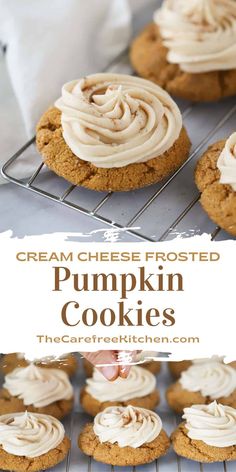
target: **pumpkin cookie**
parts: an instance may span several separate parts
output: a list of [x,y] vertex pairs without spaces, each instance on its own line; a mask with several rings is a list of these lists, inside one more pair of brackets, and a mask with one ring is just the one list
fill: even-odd
[[110,406],[123,406],[132,405],[136,407],[141,407],[149,409],[154,409],[160,401],[160,396],[158,391],[156,388],[156,379],[152,373],[138,366],[132,366],[128,378],[126,379],[119,378],[113,382],[107,381],[97,369],[94,369],[92,377],[87,379],[87,384],[81,391],[80,400],[82,406],[87,413],[93,416]]
[[[66,372],[69,376],[73,376],[76,372],[77,368],[77,361],[76,357],[72,354],[68,354],[57,358],[52,358],[48,357],[34,362],[37,366],[45,368],[57,368],[62,370]],[[9,373],[13,370],[18,367],[27,367],[30,363],[25,359],[23,354],[19,353],[11,353],[3,356],[0,362],[0,369],[5,375]]]
[[234,133],[225,141],[220,141],[209,147],[198,162],[195,173],[195,180],[198,188],[201,193],[201,197],[200,201],[203,208],[211,219],[218,225],[226,231],[236,237],[236,133]]
[[176,170],[188,158],[190,147],[190,141],[182,123],[182,117],[176,104],[166,92],[151,82],[133,76],[108,73],[110,74],[96,74],[64,85],[61,98],[56,102],[55,106],[46,111],[38,123],[36,137],[37,148],[41,154],[46,165],[53,171],[75,185],[86,187],[93,190],[106,191],[127,191],[147,186],[160,181]]
[[[188,369],[191,365],[196,364],[209,362],[213,361],[214,362],[216,361],[223,362],[224,357],[213,356],[212,358],[208,359],[204,359],[186,360],[180,361],[168,362],[168,367],[170,372],[175,379],[179,378],[182,372]],[[236,362],[232,362],[228,364],[227,364],[234,368],[236,368]]]
[[[154,13],[154,23],[148,25],[145,29],[134,41],[131,47],[130,57],[132,65],[139,75],[156,83],[167,90],[171,94],[193,101],[216,101],[224,97],[236,95],[236,5],[234,0],[229,0],[222,5],[222,0],[200,2],[185,0],[164,0],[161,7]],[[223,21],[225,28],[221,27]]]
[[187,407],[189,407],[194,404],[210,404],[214,399],[225,405],[236,407],[236,370],[230,366],[217,362],[208,362],[210,363],[191,365],[186,371],[182,372],[179,380],[168,388],[166,394],[167,401],[169,405],[175,412],[180,413]]
[[70,441],[65,435],[65,431],[63,425],[56,419],[51,416],[39,414],[33,414],[26,412],[24,413],[17,413],[0,416],[0,469],[3,470],[17,472],[35,472],[48,469],[56,465],[64,460],[70,448]]
[[115,466],[134,466],[147,464],[166,454],[170,444],[169,438],[162,428],[162,423],[160,417],[154,412],[145,409],[128,406],[126,407],[110,407],[95,417],[94,424],[90,423],[85,426],[79,437],[78,443],[81,450],[86,454],[93,457],[97,461]]
[[8,413],[14,413],[26,411],[51,415],[59,419],[63,418],[72,410],[73,404],[73,388],[66,373],[57,369],[46,369],[37,367],[32,364],[27,367],[18,368],[6,375],[3,387],[0,391],[0,415]]
[[183,417],[185,422],[181,423],[171,436],[173,447],[176,453],[181,456],[191,460],[207,463],[230,461],[236,461],[236,409],[214,402],[208,405],[194,405],[190,408],[185,408]]
[[148,361],[141,365],[139,366],[142,367],[149,371],[150,372],[155,375],[159,374],[161,369],[161,362],[159,361]]

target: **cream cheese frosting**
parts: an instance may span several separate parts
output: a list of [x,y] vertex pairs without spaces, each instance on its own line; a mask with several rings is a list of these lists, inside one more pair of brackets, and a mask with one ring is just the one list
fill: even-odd
[[70,400],[73,396],[73,388],[69,380],[68,376],[64,371],[57,369],[47,369],[38,367],[31,363],[29,366],[15,369],[10,373],[5,376],[5,381],[3,386],[12,396],[17,397],[22,400],[25,406],[32,405],[38,408],[44,407],[60,400]]
[[65,431],[63,425],[56,419],[47,415],[24,412],[24,413],[7,414],[0,416],[0,449],[2,448],[6,452],[18,456],[25,456],[31,458],[38,457],[57,447],[63,440],[65,436]]
[[125,379],[119,378],[112,382],[106,380],[102,374],[96,369],[93,370],[93,377],[86,379],[86,390],[92,397],[101,402],[112,401],[128,401],[135,398],[140,398],[150,394],[155,390],[156,384],[155,376],[150,372],[142,367],[132,366],[128,378]]
[[210,358],[204,358],[194,359],[191,361],[193,365],[194,364],[203,364],[213,362],[219,362],[224,363],[224,357],[222,356],[217,356],[215,355]]
[[214,400],[223,397],[227,397],[233,393],[236,388],[236,370],[230,366],[219,362],[210,362],[208,363],[191,365],[187,370],[182,372],[179,381],[182,387],[187,390],[193,392],[200,392],[203,396],[212,398]]
[[206,445],[222,448],[236,445],[236,410],[231,407],[219,404],[215,401],[208,405],[195,405],[189,408],[185,408],[183,417],[186,421],[186,426],[188,437],[194,440],[202,440]]
[[129,446],[133,448],[137,448],[143,445],[143,444],[152,442],[154,439],[158,437],[162,429],[162,422],[159,416],[155,412],[140,408],[135,408],[131,406],[126,407],[109,407],[95,417],[94,422],[94,431],[101,443],[108,442],[112,444],[117,443],[119,447],[124,447]]
[[62,96],[56,101],[55,106],[62,112],[61,119],[64,140],[75,155],[82,160],[92,163],[95,167],[106,168],[120,168],[130,164],[145,162],[161,155],[170,149],[179,136],[182,126],[182,117],[177,105],[165,91],[153,83],[143,79],[127,75],[106,73],[92,75],[79,80],[75,80],[64,85],[62,89]]
[[220,171],[220,184],[229,184],[235,192],[236,190],[236,132],[234,132],[228,139],[225,144],[224,148],[219,157],[217,164],[217,166]]
[[168,50],[167,60],[171,63],[178,64],[183,71],[190,73],[198,73],[222,70],[236,69],[236,4],[235,0],[164,0],[162,7],[155,12],[154,16],[154,20],[158,26],[164,43]]

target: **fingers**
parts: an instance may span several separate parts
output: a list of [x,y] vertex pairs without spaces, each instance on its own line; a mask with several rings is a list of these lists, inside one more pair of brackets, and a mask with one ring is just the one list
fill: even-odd
[[107,380],[113,381],[117,379],[119,377],[120,373],[120,367],[117,361],[117,356],[116,351],[107,351],[103,351],[89,352],[85,352],[81,353],[84,357],[100,371],[104,376]]
[[127,378],[129,374],[131,368],[136,359],[137,351],[110,351],[100,350],[102,351],[90,352],[85,352],[81,353],[84,357],[100,371],[108,381],[113,381],[119,377],[123,378]]
[[117,354],[117,358],[120,365],[119,368],[119,376],[122,378],[127,378],[129,374],[131,368],[136,359],[137,351],[118,351]]

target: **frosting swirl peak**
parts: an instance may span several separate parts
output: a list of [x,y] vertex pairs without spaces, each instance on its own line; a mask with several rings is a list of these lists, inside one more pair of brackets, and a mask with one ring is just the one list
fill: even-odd
[[236,445],[236,410],[231,407],[219,404],[215,401],[208,405],[194,405],[189,408],[185,408],[183,417],[186,421],[186,426],[188,437],[194,440],[202,440],[206,445],[222,448]]
[[132,399],[146,396],[155,390],[156,384],[155,376],[150,372],[142,367],[132,366],[128,378],[126,379],[119,378],[112,382],[106,380],[102,374],[96,369],[94,369],[92,378],[86,380],[87,385],[86,390],[91,396],[101,402],[112,401],[128,401]]
[[220,171],[221,176],[220,181],[221,184],[227,184],[231,185],[232,189],[236,192],[236,131],[228,139],[225,144],[225,146],[218,159],[217,166]]
[[56,419],[50,416],[41,414],[33,414],[26,412],[24,413],[20,413],[8,414],[0,416],[0,445],[4,451],[10,454],[32,458],[38,457],[57,447],[64,440],[65,433],[63,425]]
[[95,417],[94,422],[94,433],[98,436],[101,443],[105,442],[109,442],[112,444],[117,443],[121,447],[129,446],[136,449],[145,443],[150,443],[157,437],[158,437],[162,429],[162,422],[159,416],[155,412],[140,408],[135,408],[131,406],[125,407],[109,407]]
[[179,381],[183,388],[192,392],[200,392],[203,396],[208,397],[208,396],[215,400],[220,398],[229,396],[236,388],[236,370],[230,366],[219,362],[207,362],[203,364],[194,364],[185,371],[183,371]]
[[235,0],[164,0],[161,8],[157,10],[154,16],[154,20],[159,27],[164,44],[168,49],[168,53],[167,58],[170,63],[178,64],[182,70],[191,73],[197,73],[221,70],[228,70],[236,68],[236,4]]
[[63,371],[58,369],[47,369],[38,367],[31,363],[29,366],[15,369],[10,373],[5,376],[5,381],[3,387],[8,390],[11,395],[23,400],[25,406],[32,405],[39,408],[49,405],[60,400],[70,400],[73,396],[73,389],[67,374]]
[[145,162],[162,154],[170,148],[178,138],[182,127],[182,119],[179,109],[169,95],[158,86],[146,80],[126,75],[108,73],[91,75],[83,79],[73,81],[64,85],[62,89],[62,96],[56,101],[55,106],[62,112],[61,121],[64,140],[75,155],[82,160],[92,163],[95,167],[106,168],[123,167],[133,163]]

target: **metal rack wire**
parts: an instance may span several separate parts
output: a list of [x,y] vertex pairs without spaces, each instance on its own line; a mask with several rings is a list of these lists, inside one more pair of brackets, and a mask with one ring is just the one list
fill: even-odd
[[[193,146],[189,157],[176,172],[163,182],[140,191],[125,193],[112,193],[102,194],[79,188],[78,199],[74,198],[78,188],[73,185],[63,186],[62,191],[56,191],[45,189],[43,185],[45,173],[45,166],[40,159],[40,164],[36,166],[31,176],[20,178],[12,172],[15,164],[24,163],[26,152],[30,159],[30,153],[35,154],[34,146],[35,138],[31,139],[6,162],[1,171],[4,178],[13,183],[29,191],[40,195],[94,219],[115,230],[121,230],[141,241],[161,241],[172,239],[180,232],[185,237],[195,234],[210,233],[213,240],[227,237],[221,229],[212,224],[204,213],[199,203],[199,195],[193,182],[193,166],[198,158],[210,143],[225,137],[235,130],[236,114],[236,105],[235,100],[229,99],[217,104],[194,104],[178,101],[183,117],[184,123],[193,141]],[[117,70],[122,72],[127,69],[127,52],[115,59],[107,70]],[[179,210],[176,206],[181,189],[182,193],[186,184],[187,190],[182,201]],[[81,199],[94,202],[94,197],[90,198],[92,193],[96,195],[95,204],[87,205],[81,204]],[[147,223],[150,219],[156,221],[156,226],[149,228]],[[130,208],[128,212],[122,211],[128,204]],[[195,223],[200,219],[203,223],[201,226]],[[48,171],[49,182],[53,174]],[[165,214],[161,212],[162,205],[165,210]],[[182,224],[188,220],[187,226]],[[58,177],[58,181],[63,180]],[[86,199],[82,194],[86,194]]]

